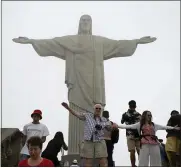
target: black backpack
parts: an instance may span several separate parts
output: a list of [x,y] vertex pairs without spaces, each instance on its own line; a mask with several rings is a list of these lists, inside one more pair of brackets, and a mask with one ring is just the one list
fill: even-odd
[[[113,131],[112,129],[111,138],[113,144],[118,143],[119,139],[119,129],[114,129]],[[112,122],[111,122],[112,124],[114,123]]]

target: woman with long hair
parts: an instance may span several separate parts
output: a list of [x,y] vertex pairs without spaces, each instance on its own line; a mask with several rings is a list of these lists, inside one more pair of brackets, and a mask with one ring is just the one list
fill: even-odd
[[61,166],[60,165],[60,163],[57,156],[63,146],[64,151],[65,150],[68,150],[68,148],[65,142],[64,141],[63,133],[61,132],[57,132],[52,140],[50,140],[46,148],[42,153],[42,157],[50,160],[54,163],[55,167]]
[[141,146],[139,158],[139,166],[148,167],[149,165],[149,156],[150,158],[150,166],[155,166],[157,167],[162,166],[160,152],[159,144],[158,139],[156,135],[156,131],[161,130],[170,130],[174,129],[176,130],[180,130],[180,128],[178,127],[164,126],[156,124],[153,122],[152,121],[152,115],[150,111],[144,111],[142,114],[140,122],[130,125],[122,125],[118,126],[119,128],[126,129],[137,129],[139,133],[140,137]]

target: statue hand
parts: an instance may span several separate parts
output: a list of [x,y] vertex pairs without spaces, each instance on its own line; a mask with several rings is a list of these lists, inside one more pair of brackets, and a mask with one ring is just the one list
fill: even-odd
[[30,44],[31,42],[31,40],[29,38],[25,37],[21,37],[12,39],[14,41],[12,42],[23,44]]
[[147,37],[143,37],[138,40],[138,44],[145,44],[150,43],[156,41],[157,38],[155,37],[145,36]]

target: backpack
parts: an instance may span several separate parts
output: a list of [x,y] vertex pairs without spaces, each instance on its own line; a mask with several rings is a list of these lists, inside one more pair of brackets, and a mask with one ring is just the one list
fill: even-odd
[[[119,139],[119,129],[114,129],[113,131],[112,129],[111,135],[111,139],[113,144],[118,143]],[[112,124],[114,123],[112,122],[111,122]]]

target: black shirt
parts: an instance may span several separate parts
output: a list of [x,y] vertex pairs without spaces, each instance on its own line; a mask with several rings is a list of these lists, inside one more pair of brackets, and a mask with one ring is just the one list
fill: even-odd
[[[121,123],[123,124],[124,122],[127,126],[128,125],[134,124],[140,121],[141,114],[140,113],[136,111],[132,112],[129,110],[123,114],[122,117]],[[139,135],[137,130],[130,129],[126,129],[126,136],[128,136],[134,138],[139,138]]]
[[[168,121],[167,125],[170,126],[175,127],[177,125],[179,127],[181,127],[181,114],[179,114],[177,115],[171,116],[169,120]],[[181,134],[180,130],[167,130],[167,136],[165,137],[171,137],[172,136],[177,137],[181,139]]]

